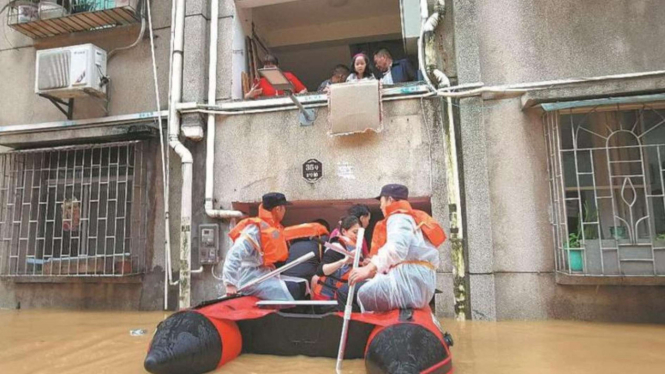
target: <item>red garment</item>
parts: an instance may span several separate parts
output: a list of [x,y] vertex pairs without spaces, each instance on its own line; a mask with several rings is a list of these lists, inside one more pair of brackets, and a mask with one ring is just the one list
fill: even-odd
[[[259,87],[263,90],[260,96],[265,97],[284,95],[284,91],[276,91],[272,85],[268,82],[266,78],[261,78],[259,82]],[[283,73],[291,83],[294,87],[294,93],[296,94],[300,92],[306,88],[304,85],[296,76],[289,72],[283,72]]]

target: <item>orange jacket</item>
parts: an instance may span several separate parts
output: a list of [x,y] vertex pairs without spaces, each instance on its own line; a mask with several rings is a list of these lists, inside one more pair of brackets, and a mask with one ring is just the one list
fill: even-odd
[[254,247],[261,255],[265,266],[271,266],[275,263],[287,260],[288,256],[288,250],[284,234],[284,228],[275,217],[272,212],[266,210],[260,204],[258,217],[247,218],[241,221],[230,231],[229,236],[234,242],[240,237],[243,236],[242,232],[248,225],[256,225],[260,231],[260,239],[261,243],[256,243],[252,238],[246,237]]
[[436,220],[423,211],[413,209],[407,200],[401,200],[391,203],[386,209],[386,216],[383,220],[378,222],[375,226],[371,245],[370,256],[376,255],[379,249],[384,246],[387,240],[387,220],[393,214],[409,214],[415,221],[418,228],[422,230],[427,240],[436,247],[444,243],[447,237],[443,229]]
[[284,235],[287,242],[297,239],[316,237],[324,236],[329,234],[328,230],[322,225],[318,223],[307,223],[286,227],[284,230]]

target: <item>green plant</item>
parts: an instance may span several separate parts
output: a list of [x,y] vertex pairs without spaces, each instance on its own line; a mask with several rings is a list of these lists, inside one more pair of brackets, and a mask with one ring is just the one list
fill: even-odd
[[661,233],[656,236],[655,240],[660,241],[665,241],[665,233]]
[[568,249],[575,249],[580,248],[580,236],[576,233],[570,233],[568,239],[567,243],[565,244],[565,248]]

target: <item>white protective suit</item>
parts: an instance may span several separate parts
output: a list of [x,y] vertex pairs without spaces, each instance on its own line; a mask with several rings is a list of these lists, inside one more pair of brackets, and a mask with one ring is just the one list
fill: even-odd
[[377,274],[363,285],[358,291],[358,303],[362,311],[386,311],[401,308],[421,308],[427,306],[434,294],[436,285],[436,271],[424,265],[404,263],[410,261],[425,261],[430,263],[435,270],[439,265],[439,254],[437,248],[426,239],[413,218],[406,214],[392,214],[387,221],[387,240],[385,245],[379,249],[377,254],[371,258],[371,262],[377,267]]
[[[222,279],[225,285],[231,285],[235,286],[239,289],[249,282],[266,274],[275,269],[274,266],[268,267],[263,265],[263,259],[261,255],[243,235],[247,235],[257,243],[261,243],[259,228],[255,225],[248,225],[242,232],[228,252],[224,265]],[[289,301],[293,300],[284,281],[277,276],[262,282],[243,291],[243,294],[255,296],[261,299],[268,300],[282,300]]]

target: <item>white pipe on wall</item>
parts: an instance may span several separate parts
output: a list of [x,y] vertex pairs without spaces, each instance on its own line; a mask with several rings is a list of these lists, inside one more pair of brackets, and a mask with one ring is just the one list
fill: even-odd
[[[235,210],[214,210],[213,205],[214,168],[216,117],[214,113],[208,113],[207,122],[206,157],[205,206],[205,211],[208,216],[212,218],[230,219],[231,218],[242,218],[243,213]],[[218,23],[219,0],[212,0],[211,5],[211,14],[209,60],[208,89],[208,105],[215,106],[216,102],[217,65]]]
[[171,73],[171,86],[169,108],[169,143],[181,160],[182,178],[181,204],[180,257],[180,277],[179,281],[180,291],[178,305],[180,309],[189,308],[191,304],[191,214],[192,169],[193,159],[191,153],[180,141],[178,137],[180,126],[180,116],[176,108],[182,97],[182,84],[185,16],[185,0],[176,0],[175,5],[175,18],[172,30],[173,45]]

